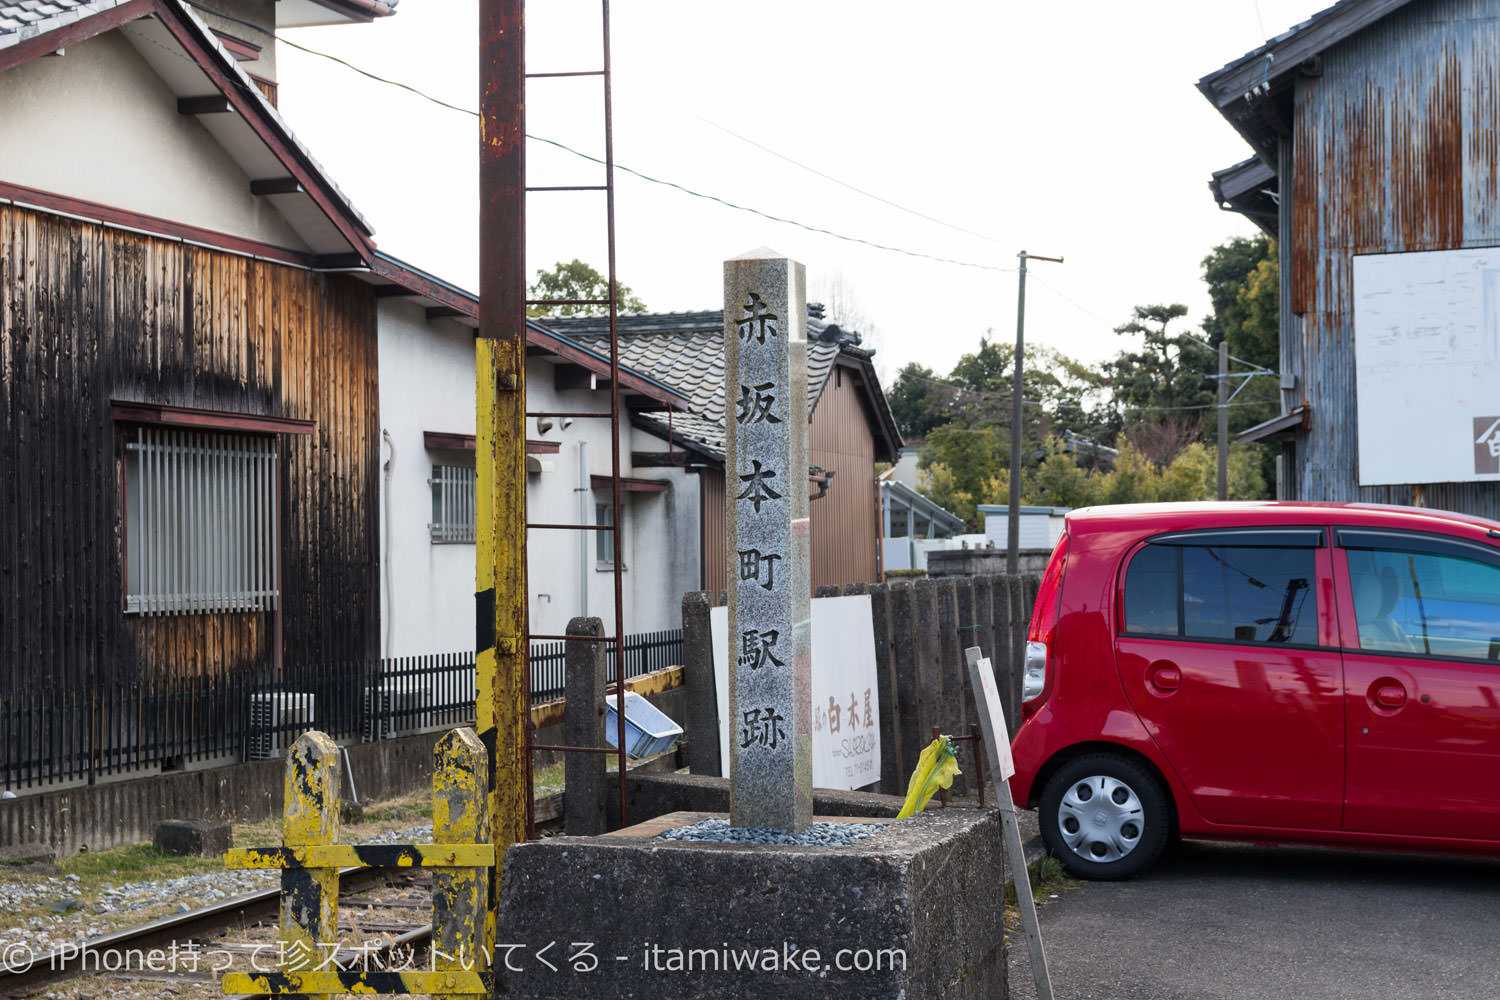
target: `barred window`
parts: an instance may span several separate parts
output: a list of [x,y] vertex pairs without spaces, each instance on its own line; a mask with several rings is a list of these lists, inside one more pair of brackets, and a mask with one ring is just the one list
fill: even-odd
[[202,432],[140,426],[135,440],[126,445],[125,466],[126,612],[150,615],[273,610],[278,596],[277,441],[269,436]]
[[473,466],[433,465],[430,482],[432,497],[432,518],[429,524],[432,543],[474,543],[476,539],[476,471]]

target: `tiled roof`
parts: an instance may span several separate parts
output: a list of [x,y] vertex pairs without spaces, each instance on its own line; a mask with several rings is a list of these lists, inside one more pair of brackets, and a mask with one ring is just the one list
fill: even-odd
[[126,0],[0,0],[0,48],[13,45],[46,31],[118,5]]
[[[620,336],[620,363],[657,380],[689,397],[691,413],[673,415],[670,425],[675,438],[696,443],[718,458],[723,457],[725,429],[723,322],[721,310],[617,317],[617,326]],[[808,319],[808,406],[810,415],[827,382],[838,354],[850,348],[835,341],[841,334],[838,328],[815,319]],[[609,351],[608,319],[604,317],[543,318],[538,322],[608,357]],[[666,431],[668,424],[666,413],[639,414],[637,419]]]

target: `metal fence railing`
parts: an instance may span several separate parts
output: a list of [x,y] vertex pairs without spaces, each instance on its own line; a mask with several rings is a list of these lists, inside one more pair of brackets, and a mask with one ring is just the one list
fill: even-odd
[[[166,678],[51,691],[0,693],[0,789],[53,785],[135,773],[156,773],[214,761],[229,763],[280,756],[302,732],[315,727],[342,742],[370,741],[453,726],[473,720],[476,694],[475,660],[472,651],[323,666],[275,681],[253,676]],[[624,650],[626,678],[682,662],[682,630],[627,635]],[[533,705],[564,697],[564,642],[532,644],[531,679]],[[615,658],[611,647],[607,670],[611,682],[615,676]]]

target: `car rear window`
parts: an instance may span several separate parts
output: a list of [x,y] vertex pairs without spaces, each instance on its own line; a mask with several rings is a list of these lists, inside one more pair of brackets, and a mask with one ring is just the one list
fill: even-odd
[[1153,542],[1137,552],[1128,567],[1125,582],[1123,631],[1132,634],[1237,642],[1313,645],[1317,643],[1316,568],[1316,548],[1307,544],[1276,545],[1236,544],[1237,539],[1204,536],[1169,538]]

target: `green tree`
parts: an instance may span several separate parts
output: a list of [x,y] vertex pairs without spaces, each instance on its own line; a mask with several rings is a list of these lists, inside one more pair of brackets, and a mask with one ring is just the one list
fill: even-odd
[[[1230,378],[1230,388],[1235,395],[1229,415],[1229,429],[1233,434],[1278,415],[1282,411],[1276,377],[1270,374],[1252,374],[1255,365],[1273,372],[1279,368],[1279,281],[1278,250],[1276,242],[1263,235],[1252,238],[1237,237],[1215,247],[1201,262],[1214,312],[1204,320],[1203,330],[1211,342],[1227,339],[1232,357],[1230,372],[1243,374],[1245,378]],[[1255,450],[1263,483],[1274,483],[1275,448],[1256,444]]]
[[[567,263],[559,262],[550,270],[537,272],[536,279],[528,290],[528,298],[556,300],[608,300],[608,280],[591,266],[576,258]],[[608,310],[606,305],[560,305],[527,307],[528,316],[594,316],[607,315]],[[617,308],[619,313],[642,313],[648,311],[645,303],[631,292],[629,287],[617,281]]]
[[898,429],[905,439],[923,439],[935,428],[951,420],[955,390],[938,379],[933,370],[912,361],[902,368],[887,392],[887,399]]
[[933,429],[919,452],[919,468],[926,473],[923,492],[931,499],[964,519],[971,530],[978,530],[977,504],[992,502],[997,492],[996,478],[1004,463],[1001,440],[990,428],[967,428],[952,422]]
[[1206,374],[1218,364],[1213,351],[1195,338],[1182,333],[1170,333],[1169,324],[1187,315],[1187,307],[1183,304],[1135,306],[1132,319],[1114,330],[1121,336],[1140,336],[1142,345],[1139,351],[1124,350],[1108,367],[1114,403],[1122,427],[1138,416],[1157,417],[1165,413],[1181,412],[1213,402],[1214,389]]
[[1207,341],[1215,345],[1222,339],[1228,339],[1232,355],[1271,370],[1277,369],[1279,356],[1278,268],[1276,243],[1263,234],[1252,238],[1235,237],[1213,248],[1202,262],[1202,274],[1208,289],[1212,312],[1202,323]]

